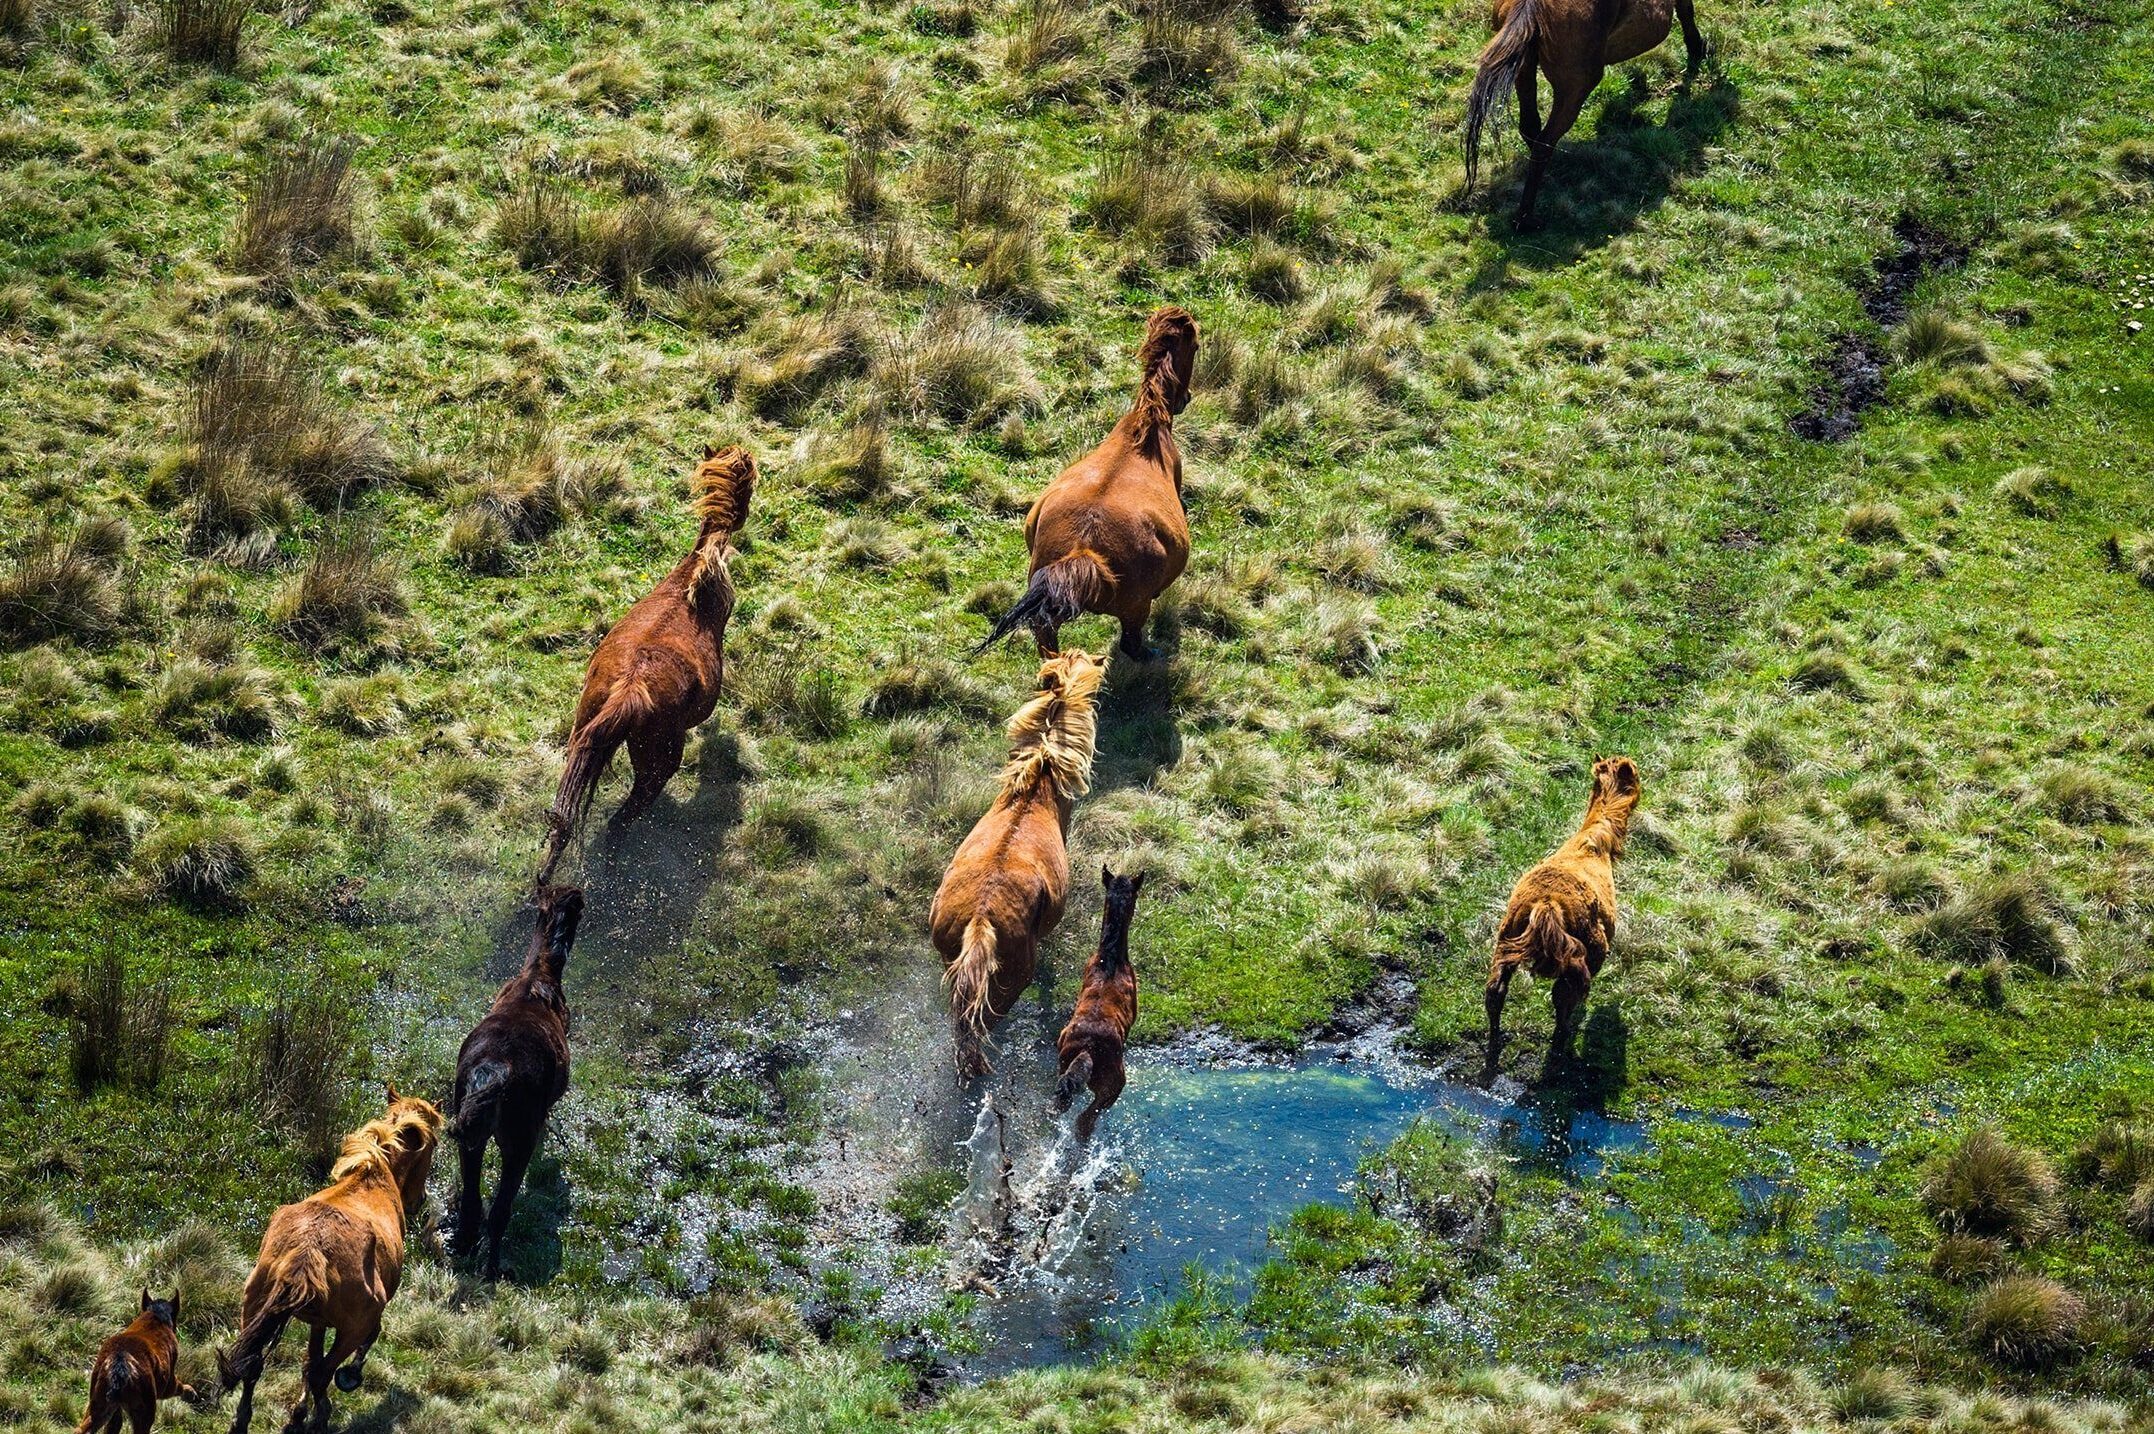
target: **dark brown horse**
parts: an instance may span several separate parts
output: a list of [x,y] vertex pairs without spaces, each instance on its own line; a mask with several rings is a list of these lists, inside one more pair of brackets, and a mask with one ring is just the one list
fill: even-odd
[[1089,1088],[1094,1100],[1076,1123],[1079,1139],[1090,1139],[1100,1116],[1116,1102],[1127,1083],[1124,1056],[1127,1038],[1137,1014],[1137,979],[1128,951],[1129,929],[1144,876],[1119,876],[1103,865],[1101,873],[1106,898],[1100,943],[1088,962],[1074,1012],[1058,1037],[1059,1078],[1056,1097],[1057,1110],[1067,1110],[1079,1091]]
[[90,1371],[89,1407],[78,1427],[78,1434],[116,1434],[124,1418],[133,1434],[146,1434],[153,1426],[159,1401],[173,1397],[196,1400],[196,1390],[178,1380],[176,1323],[181,1305],[177,1290],[168,1299],[155,1299],[144,1289],[137,1317],[118,1333],[103,1341]]
[[1613,865],[1622,852],[1629,822],[1642,792],[1638,770],[1629,757],[1615,757],[1595,762],[1591,800],[1578,831],[1551,856],[1527,872],[1514,887],[1497,938],[1485,991],[1489,1066],[1493,1070],[1500,1052],[1502,1014],[1510,981],[1522,966],[1539,979],[1552,980],[1556,1027],[1551,1055],[1565,1055],[1590,988],[1612,946],[1618,916]]
[[467,1255],[476,1247],[481,1221],[480,1183],[485,1149],[490,1139],[500,1147],[500,1171],[491,1208],[485,1215],[485,1279],[498,1278],[502,1241],[520,1186],[545,1129],[549,1113],[568,1088],[570,1069],[568,1038],[570,1014],[561,982],[584,905],[582,890],[567,886],[541,886],[537,891],[538,913],[526,960],[520,972],[501,988],[488,1013],[461,1044],[449,1132],[459,1147],[461,1188],[455,1236],[456,1254]]
[[[1496,0],[1493,13],[1494,36],[1481,52],[1468,105],[1466,141],[1467,189],[1476,184],[1482,132],[1488,119],[1499,111],[1508,93],[1516,91],[1519,129],[1530,151],[1529,171],[1513,225],[1521,230],[1533,227],[1536,200],[1556,144],[1570,129],[1607,68],[1658,48],[1671,31],[1671,16],[1681,22],[1689,68],[1695,72],[1706,52],[1690,0]],[[1539,115],[1537,68],[1549,76],[1553,106],[1544,128]]]
[[1121,650],[1140,661],[1152,656],[1144,635],[1152,604],[1186,568],[1191,541],[1181,498],[1182,462],[1173,434],[1173,419],[1187,404],[1198,339],[1197,323],[1187,311],[1170,305],[1152,314],[1138,357],[1141,378],[1136,401],[1102,443],[1056,476],[1032,507],[1024,523],[1031,563],[1027,590],[975,651],[984,651],[1021,626],[1031,629],[1043,658],[1057,650],[1060,626],[1087,612],[1111,615],[1121,622]]
[[590,663],[575,716],[563,776],[549,816],[550,836],[538,881],[549,882],[562,852],[589,808],[599,781],[617,750],[626,743],[635,775],[631,791],[612,819],[619,826],[649,810],[680,765],[688,734],[712,713],[722,686],[724,633],[735,602],[727,564],[734,553],[730,541],[745,522],[757,476],[756,462],[743,448],[708,449],[695,477],[701,526],[695,544],[651,593],[639,601],[601,642]]

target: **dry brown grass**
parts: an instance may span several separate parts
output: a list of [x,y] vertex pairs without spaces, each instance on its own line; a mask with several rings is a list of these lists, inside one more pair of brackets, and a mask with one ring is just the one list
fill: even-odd
[[253,176],[242,212],[234,249],[238,268],[260,276],[281,276],[298,266],[350,250],[354,244],[354,141],[344,136],[312,136],[276,150]]

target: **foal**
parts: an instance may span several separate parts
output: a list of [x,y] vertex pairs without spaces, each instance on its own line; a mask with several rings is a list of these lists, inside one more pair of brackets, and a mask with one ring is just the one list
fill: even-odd
[[[348,1393],[360,1387],[364,1359],[378,1335],[383,1312],[399,1286],[405,1251],[405,1227],[419,1216],[443,1119],[439,1111],[423,1099],[400,1097],[391,1084],[386,1113],[345,1137],[327,1189],[275,1211],[265,1232],[258,1260],[244,1287],[240,1328],[232,1348],[218,1359],[224,1387],[242,1386],[231,1434],[247,1434],[266,1352],[294,1317],[312,1327],[301,1395],[285,1423],[288,1433],[305,1427],[311,1401],[314,1419],[325,1422],[329,1413],[328,1386],[333,1372],[338,1389]],[[335,1343],[324,1353],[325,1331],[335,1329]]]
[[1043,658],[1056,650],[1060,626],[1087,612],[1115,616],[1121,623],[1121,650],[1143,661],[1153,655],[1144,638],[1152,602],[1185,570],[1191,540],[1181,498],[1182,462],[1173,434],[1173,417],[1186,407],[1198,339],[1197,323],[1187,311],[1170,305],[1152,314],[1138,357],[1141,379],[1136,400],[1104,441],[1055,477],[1029,511],[1024,526],[1031,561],[1027,591],[974,652],[983,652],[1020,626],[1030,627]]
[[540,886],[536,926],[522,971],[502,987],[486,1016],[465,1039],[459,1052],[453,1110],[448,1129],[460,1149],[461,1192],[454,1245],[460,1256],[476,1247],[482,1218],[480,1184],[485,1148],[490,1139],[500,1146],[500,1173],[491,1209],[485,1217],[487,1246],[485,1279],[498,1278],[501,1244],[521,1183],[544,1130],[550,1111],[567,1090],[571,1066],[567,1037],[570,1017],[560,981],[585,903],[581,889],[567,886]]
[[1636,766],[1629,757],[1604,758],[1594,763],[1592,796],[1580,829],[1554,854],[1527,872],[1514,887],[1497,938],[1485,993],[1489,1063],[1492,1070],[1499,1055],[1501,1014],[1511,979],[1522,965],[1540,979],[1552,979],[1556,1026],[1551,1052],[1566,1053],[1586,996],[1611,947],[1618,915],[1612,868],[1623,847],[1628,823],[1642,791]]
[[757,477],[756,461],[743,448],[708,449],[694,479],[701,525],[695,544],[651,593],[639,601],[600,643],[590,663],[577,708],[558,794],[547,817],[551,833],[538,881],[548,883],[566,845],[587,812],[600,779],[617,750],[626,743],[636,779],[612,821],[617,826],[635,820],[652,806],[681,762],[686,736],[714,710],[723,680],[723,636],[736,599],[728,571],[733,537],[744,524]]
[[1033,978],[1038,944],[1061,918],[1070,881],[1065,836],[1074,800],[1089,788],[1096,737],[1096,698],[1105,667],[1086,653],[1073,650],[1050,657],[1040,668],[1040,692],[1013,716],[1007,728],[1012,747],[996,800],[963,840],[942,880],[930,911],[930,937],[945,963],[958,1071],[965,1080],[990,1072],[983,1046],[990,1024],[1007,1013]]
[[1128,951],[1128,933],[1144,875],[1119,876],[1103,865],[1101,873],[1106,898],[1100,944],[1088,962],[1074,1012],[1058,1037],[1059,1077],[1055,1108],[1066,1111],[1080,1090],[1089,1088],[1094,1100],[1077,1122],[1078,1138],[1089,1140],[1101,1115],[1118,1100],[1126,1082],[1124,1058],[1127,1037],[1137,1015],[1137,979]]
[[116,1434],[125,1418],[133,1434],[145,1434],[154,1424],[158,1402],[176,1396],[192,1402],[198,1397],[194,1387],[178,1381],[176,1323],[181,1307],[177,1289],[168,1299],[154,1299],[146,1289],[142,1291],[138,1316],[122,1330],[102,1343],[90,1372],[90,1400],[76,1434]]
[[[1689,71],[1696,72],[1706,50],[1695,20],[1693,0],[1496,0],[1493,16],[1496,33],[1481,52],[1468,105],[1466,140],[1466,178],[1469,191],[1476,182],[1482,131],[1489,117],[1500,108],[1506,91],[1516,89],[1519,129],[1531,153],[1528,175],[1513,225],[1521,231],[1533,227],[1535,202],[1555,146],[1570,129],[1609,65],[1632,59],[1661,45],[1671,30],[1671,13],[1682,25]],[[1547,72],[1553,97],[1549,121],[1541,127],[1535,66]]]

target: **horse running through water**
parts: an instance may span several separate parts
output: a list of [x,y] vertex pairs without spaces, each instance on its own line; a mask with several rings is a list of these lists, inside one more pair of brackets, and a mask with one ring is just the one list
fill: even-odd
[[1089,1140],[1101,1115],[1117,1101],[1127,1081],[1124,1060],[1127,1037],[1137,1015],[1137,979],[1128,951],[1128,933],[1144,875],[1119,876],[1103,865],[1101,873],[1105,896],[1105,908],[1099,945],[1087,964],[1074,1012],[1057,1039],[1059,1074],[1056,1098],[1057,1110],[1067,1110],[1079,1092],[1088,1088],[1094,1099],[1076,1123],[1078,1138]]
[[[1494,35],[1481,52],[1468,104],[1466,139],[1466,179],[1469,192],[1476,184],[1482,132],[1489,118],[1500,110],[1508,92],[1516,91],[1519,129],[1530,151],[1528,175],[1513,225],[1521,230],[1533,227],[1535,203],[1556,145],[1571,128],[1609,65],[1624,62],[1657,48],[1670,34],[1672,16],[1681,22],[1689,70],[1694,73],[1705,57],[1705,44],[1695,21],[1693,0],[1496,0],[1493,16]],[[1540,121],[1536,68],[1549,76],[1553,104],[1545,128]]]
[[550,1111],[567,1090],[570,1072],[569,1012],[562,986],[564,968],[585,903],[582,890],[567,886],[539,886],[537,918],[526,960],[518,975],[503,985],[486,1016],[465,1039],[459,1052],[453,1110],[448,1129],[460,1153],[460,1194],[455,1239],[456,1253],[466,1255],[477,1246],[482,1220],[480,1185],[485,1148],[491,1139],[500,1149],[500,1171],[491,1208],[485,1215],[485,1279],[498,1278],[502,1240],[527,1169],[544,1132]]
[[146,1434],[153,1426],[159,1401],[174,1397],[196,1401],[197,1391],[177,1378],[178,1347],[176,1325],[181,1307],[177,1289],[168,1299],[154,1299],[146,1288],[142,1291],[138,1316],[121,1331],[102,1342],[90,1372],[90,1398],[76,1434],[116,1434],[124,1418],[133,1434]]
[[753,457],[741,447],[708,449],[694,479],[701,527],[694,545],[652,592],[639,601],[602,640],[590,662],[578,704],[558,794],[548,814],[550,832],[539,883],[549,882],[563,851],[587,813],[601,777],[617,750],[626,743],[634,773],[633,787],[611,821],[619,827],[650,809],[681,763],[687,735],[713,712],[722,685],[725,630],[736,600],[729,573],[733,537],[745,523],[758,472]]
[[1198,340],[1197,323],[1187,311],[1170,305],[1152,314],[1138,357],[1140,383],[1135,402],[1102,443],[1057,475],[1035,503],[1024,520],[1031,568],[1026,591],[975,651],[983,652],[1023,625],[1032,631],[1043,658],[1058,647],[1060,626],[1089,611],[1119,619],[1123,653],[1142,661],[1152,656],[1144,635],[1152,604],[1186,568],[1191,541],[1181,497],[1182,465],[1172,419],[1186,407]]
[[1065,831],[1076,798],[1089,788],[1096,740],[1096,696],[1105,672],[1101,661],[1073,649],[1049,658],[1040,668],[1040,692],[1012,717],[1007,727],[1011,748],[996,799],[962,842],[940,884],[929,915],[931,939],[945,964],[959,1076],[969,1079],[992,1070],[983,1048],[990,1026],[1008,1012],[1034,976],[1038,944],[1061,918],[1069,884]]
[[[257,1264],[245,1284],[239,1333],[219,1362],[223,1387],[242,1387],[231,1434],[245,1434],[251,1422],[254,1392],[268,1350],[295,1317],[312,1329],[300,1395],[284,1427],[293,1432],[306,1426],[310,1403],[316,1421],[327,1421],[329,1379],[347,1393],[359,1388],[366,1355],[379,1334],[383,1312],[399,1286],[405,1251],[405,1229],[421,1212],[443,1116],[430,1102],[399,1096],[391,1084],[385,1114],[345,1137],[327,1189],[275,1211],[265,1232]],[[324,1353],[325,1333],[333,1328],[336,1340]]]
[[1630,757],[1603,758],[1594,764],[1592,796],[1578,832],[1548,858],[1527,872],[1513,888],[1497,937],[1485,994],[1489,1066],[1493,1070],[1499,1054],[1501,1016],[1510,983],[1519,967],[1529,968],[1537,979],[1552,979],[1556,1025],[1551,1054],[1566,1054],[1592,981],[1611,948],[1618,917],[1613,870],[1641,791],[1639,775]]

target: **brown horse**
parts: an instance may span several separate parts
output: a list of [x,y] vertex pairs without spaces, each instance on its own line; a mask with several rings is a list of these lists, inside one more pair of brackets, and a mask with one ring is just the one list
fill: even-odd
[[[242,1386],[232,1434],[244,1434],[251,1422],[254,1390],[268,1349],[295,1317],[312,1328],[301,1392],[286,1421],[287,1432],[304,1428],[311,1403],[315,1420],[327,1421],[329,1379],[347,1394],[360,1386],[365,1357],[378,1335],[384,1309],[399,1287],[405,1250],[405,1227],[421,1212],[443,1116],[430,1102],[399,1096],[391,1084],[386,1113],[345,1137],[327,1189],[275,1211],[265,1232],[258,1261],[244,1288],[240,1328],[232,1347],[219,1361],[223,1384]],[[332,1328],[337,1338],[324,1354],[325,1332]]]
[[1076,1123],[1079,1139],[1090,1139],[1100,1116],[1117,1101],[1126,1083],[1124,1056],[1127,1037],[1137,1015],[1137,978],[1127,950],[1129,929],[1144,876],[1119,876],[1103,865],[1101,873],[1106,898],[1100,943],[1088,962],[1074,1012],[1058,1037],[1059,1078],[1056,1097],[1057,1110],[1067,1110],[1079,1091],[1089,1088],[1094,1100]]
[[1079,650],[1050,657],[1040,668],[1040,692],[1013,716],[1008,726],[1011,750],[996,799],[962,842],[940,884],[930,912],[930,937],[945,963],[959,1073],[968,1079],[991,1070],[982,1047],[991,1023],[1006,1014],[1033,978],[1038,944],[1061,918],[1070,880],[1064,835],[1075,799],[1089,787],[1096,736],[1096,695],[1104,674],[1104,664]]
[[[1482,133],[1487,120],[1500,109],[1507,93],[1516,90],[1519,129],[1530,151],[1529,171],[1513,226],[1522,230],[1533,227],[1535,202],[1557,142],[1569,131],[1608,67],[1656,49],[1670,34],[1672,14],[1682,25],[1689,70],[1696,72],[1706,50],[1695,20],[1693,0],[1496,0],[1492,23],[1496,33],[1481,52],[1468,104],[1466,139],[1466,179],[1469,192],[1476,182]],[[1540,122],[1536,66],[1549,76],[1553,106],[1545,129]]]
[[1031,563],[1027,590],[975,651],[982,652],[1021,626],[1030,627],[1043,658],[1056,650],[1060,626],[1086,612],[1110,615],[1121,621],[1121,650],[1140,661],[1153,655],[1144,638],[1151,605],[1186,568],[1191,541],[1181,497],[1182,465],[1171,421],[1186,406],[1198,339],[1197,323],[1187,311],[1170,305],[1152,314],[1138,357],[1141,379],[1136,401],[1101,444],[1057,475],[1029,511],[1024,525]]
[[194,1402],[197,1392],[177,1379],[178,1346],[176,1327],[181,1298],[176,1290],[168,1299],[156,1299],[144,1288],[137,1317],[121,1331],[102,1342],[90,1372],[90,1399],[76,1434],[116,1434],[124,1418],[133,1434],[144,1434],[153,1427],[159,1401],[177,1396]]
[[459,1147],[461,1188],[455,1236],[456,1253],[468,1254],[477,1244],[482,1218],[480,1184],[485,1148],[490,1139],[500,1146],[500,1172],[490,1212],[484,1216],[487,1245],[485,1279],[498,1278],[501,1244],[522,1180],[545,1129],[549,1113],[568,1088],[570,1068],[568,1041],[570,1014],[562,988],[563,969],[585,904],[582,890],[567,886],[540,886],[537,919],[526,960],[519,974],[501,988],[488,1013],[466,1038],[459,1051],[453,1109],[448,1131]]
[[1641,791],[1638,769],[1629,757],[1615,757],[1595,762],[1590,803],[1579,831],[1547,859],[1527,872],[1514,887],[1498,934],[1485,993],[1489,1065],[1493,1068],[1499,1055],[1501,1015],[1511,978],[1522,965],[1540,979],[1552,979],[1556,1026],[1551,1052],[1566,1053],[1587,994],[1611,947],[1618,916],[1613,870]]
[[588,810],[600,778],[617,750],[626,743],[635,775],[631,791],[612,819],[616,826],[635,820],[650,808],[680,765],[687,735],[710,715],[721,693],[724,633],[735,602],[727,565],[733,555],[731,540],[745,522],[758,473],[754,458],[741,447],[708,449],[694,479],[701,525],[695,544],[651,593],[639,601],[600,643],[590,662],[575,716],[563,776],[548,818],[550,834],[539,883],[549,882],[562,852]]

